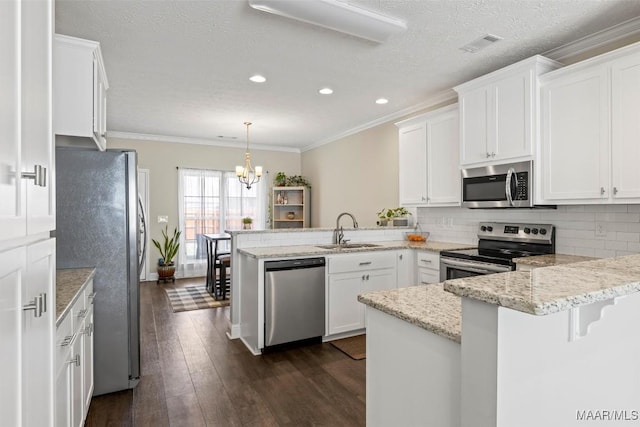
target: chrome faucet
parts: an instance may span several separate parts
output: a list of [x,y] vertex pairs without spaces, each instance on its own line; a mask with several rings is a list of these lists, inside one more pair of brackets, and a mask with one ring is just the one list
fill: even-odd
[[353,228],[358,228],[358,224],[353,214],[347,212],[343,212],[338,215],[336,222],[336,227],[334,231],[333,240],[335,244],[341,245],[347,242],[347,240],[344,240],[344,236],[343,229],[340,225],[340,220],[344,215],[350,216],[353,222]]

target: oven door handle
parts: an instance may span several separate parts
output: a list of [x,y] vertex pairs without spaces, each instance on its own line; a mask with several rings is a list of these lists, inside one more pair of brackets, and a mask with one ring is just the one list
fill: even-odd
[[514,206],[513,195],[512,196],[511,185],[512,179],[515,181],[516,192],[518,185],[516,172],[514,168],[509,168],[506,178],[505,183],[505,191],[507,200],[510,206]]
[[481,273],[494,272],[498,273],[501,272],[508,272],[513,270],[510,267],[494,266],[486,264],[470,263],[455,261],[447,259],[441,259],[441,263],[445,266],[457,267],[465,269],[469,271]]

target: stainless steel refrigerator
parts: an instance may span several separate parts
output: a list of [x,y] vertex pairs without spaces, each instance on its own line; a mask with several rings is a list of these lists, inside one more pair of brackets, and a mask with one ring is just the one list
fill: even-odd
[[57,268],[95,267],[94,288],[96,295],[94,305],[94,396],[135,387],[139,381],[140,373],[139,302],[139,239],[137,175],[137,157],[135,151],[108,150],[104,152],[62,147],[56,149],[56,212]]

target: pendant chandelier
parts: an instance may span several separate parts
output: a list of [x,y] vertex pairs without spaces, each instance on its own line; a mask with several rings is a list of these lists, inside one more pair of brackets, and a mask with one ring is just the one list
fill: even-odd
[[236,174],[240,182],[245,185],[248,190],[250,190],[253,184],[259,182],[262,175],[262,166],[256,166],[254,170],[251,164],[251,157],[249,149],[249,126],[253,123],[249,122],[244,122],[245,127],[246,126],[247,130],[245,159],[244,166],[236,166]]

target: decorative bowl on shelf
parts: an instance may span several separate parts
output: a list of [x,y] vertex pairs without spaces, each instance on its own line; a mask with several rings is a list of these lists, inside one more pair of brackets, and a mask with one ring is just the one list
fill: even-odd
[[417,242],[424,242],[428,240],[430,233],[428,232],[417,232],[413,231],[415,232],[409,232],[405,233],[406,238],[408,241]]
[[293,220],[295,217],[295,213],[293,212],[289,212],[287,213],[287,217],[289,220]]

